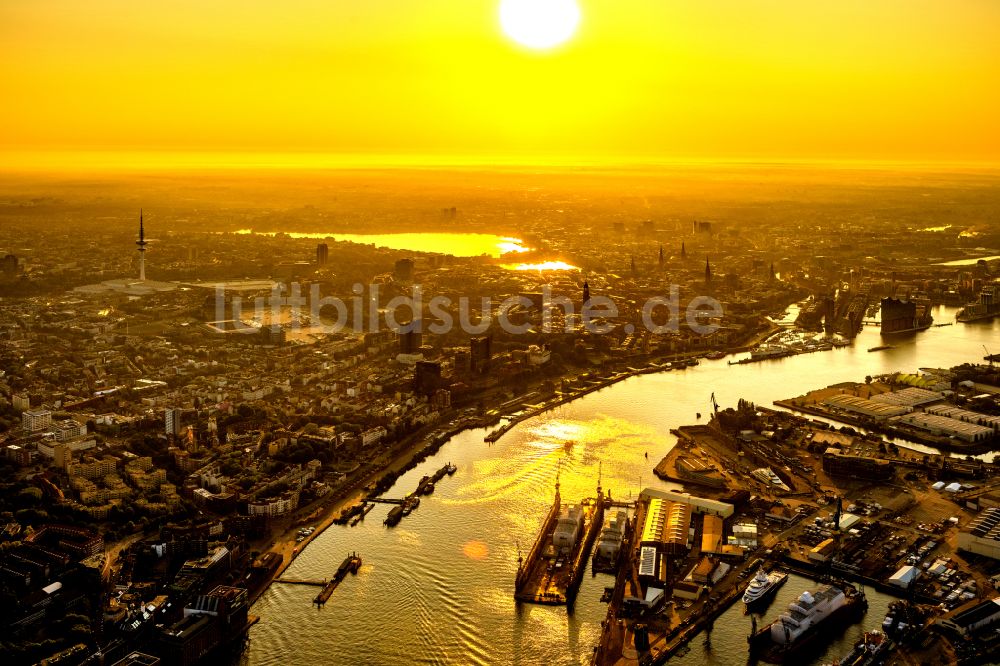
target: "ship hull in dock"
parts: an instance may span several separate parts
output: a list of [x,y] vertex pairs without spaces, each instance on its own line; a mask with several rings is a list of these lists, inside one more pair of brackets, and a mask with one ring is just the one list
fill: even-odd
[[522,563],[516,580],[514,597],[517,601],[545,605],[563,605],[572,606],[587,563],[587,559],[594,541],[603,523],[604,499],[586,500],[582,503],[583,513],[583,527],[574,547],[568,554],[554,557],[546,552],[551,543],[561,506],[557,501],[546,520],[542,530],[527,560]]
[[834,611],[826,618],[819,623],[811,627],[790,645],[775,643],[771,636],[771,623],[749,638],[751,653],[769,664],[799,664],[808,663],[821,652],[823,648],[843,632],[846,627],[861,620],[867,609],[867,601],[862,597],[852,597],[842,606]]

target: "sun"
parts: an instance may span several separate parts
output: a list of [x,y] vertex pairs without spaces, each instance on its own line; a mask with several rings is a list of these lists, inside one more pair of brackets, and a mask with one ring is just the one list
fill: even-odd
[[535,49],[548,49],[560,45],[573,36],[580,22],[581,12],[576,0],[502,0],[499,9],[501,25],[505,34],[515,41],[527,47]]

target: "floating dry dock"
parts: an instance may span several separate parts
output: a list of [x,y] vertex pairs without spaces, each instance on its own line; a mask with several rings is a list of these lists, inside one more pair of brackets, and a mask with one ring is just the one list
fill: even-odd
[[587,558],[592,545],[603,523],[604,501],[602,489],[598,486],[596,499],[590,498],[584,500],[578,505],[562,505],[557,481],[554,502],[547,515],[534,545],[526,558],[520,558],[515,584],[515,599],[524,602],[551,605],[565,605],[572,604],[587,564]]

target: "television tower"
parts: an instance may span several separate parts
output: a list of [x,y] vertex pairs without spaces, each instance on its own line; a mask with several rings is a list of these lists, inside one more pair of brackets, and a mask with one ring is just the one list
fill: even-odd
[[135,242],[138,247],[139,257],[139,281],[145,281],[145,275],[144,256],[148,242],[144,240],[144,232],[142,210],[140,210],[140,219],[139,240]]

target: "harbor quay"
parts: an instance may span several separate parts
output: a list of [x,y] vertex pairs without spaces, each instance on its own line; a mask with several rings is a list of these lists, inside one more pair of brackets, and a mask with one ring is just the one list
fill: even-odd
[[[687,644],[700,634],[710,643],[716,620],[738,602],[748,617],[746,651],[770,663],[811,663],[822,655],[831,641],[852,624],[876,625],[840,663],[988,663],[998,646],[996,627],[1000,619],[1000,466],[988,459],[950,453],[976,443],[978,452],[998,447],[995,434],[976,442],[964,424],[990,429],[995,394],[985,394],[983,381],[993,368],[961,366],[874,378],[811,393],[807,405],[822,404],[832,396],[849,395],[874,403],[862,406],[879,413],[888,405],[887,418],[916,412],[950,414],[956,432],[970,435],[938,450],[898,438],[886,439],[866,420],[845,423],[837,409],[803,410],[804,399],[778,401],[776,410],[741,399],[735,408],[717,409],[707,424],[680,426],[672,431],[678,442],[654,467],[655,476],[683,485],[683,490],[643,489],[630,516],[614,587],[608,589],[609,607],[592,660],[594,665],[659,664],[689,650]],[[868,617],[866,592],[896,597],[885,617]],[[787,609],[773,602],[776,590],[793,574],[796,594]]]

